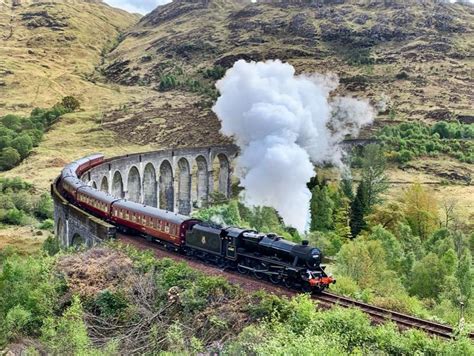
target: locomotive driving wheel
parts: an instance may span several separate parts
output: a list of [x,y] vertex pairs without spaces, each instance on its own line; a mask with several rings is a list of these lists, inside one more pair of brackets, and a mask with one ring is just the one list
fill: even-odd
[[263,279],[266,275],[266,273],[261,271],[265,271],[267,270],[267,266],[263,263],[256,263],[254,266],[254,273],[253,271],[254,276],[258,279]]
[[246,265],[247,260],[242,260],[237,266],[237,271],[242,274],[247,274],[249,271]]
[[280,274],[276,273],[270,273],[269,278],[270,282],[274,284],[280,284],[281,280],[281,278]]
[[294,281],[290,278],[286,278],[284,281],[284,284],[287,288],[292,289],[296,286],[295,285]]

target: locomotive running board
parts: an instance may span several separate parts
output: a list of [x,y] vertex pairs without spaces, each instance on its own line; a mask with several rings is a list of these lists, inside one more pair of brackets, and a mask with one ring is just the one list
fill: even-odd
[[273,272],[266,270],[258,270],[254,268],[246,266],[239,264],[238,263],[238,267],[246,269],[250,271],[255,272],[269,274],[280,274],[277,272]]

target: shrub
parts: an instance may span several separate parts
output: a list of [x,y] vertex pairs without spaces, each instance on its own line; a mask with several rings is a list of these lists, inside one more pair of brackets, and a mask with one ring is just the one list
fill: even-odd
[[43,230],[51,230],[54,226],[54,221],[51,219],[45,219],[39,226],[39,228]]
[[413,158],[413,153],[407,150],[401,150],[399,154],[398,155],[398,161],[401,163],[406,163],[412,160]]
[[67,96],[62,99],[61,104],[67,111],[72,112],[73,112],[79,109],[80,107],[80,103],[78,99],[73,96]]
[[21,306],[17,305],[8,311],[5,319],[5,323],[8,331],[8,338],[12,339],[20,336],[25,330],[27,326],[32,320],[32,316],[30,311],[26,310]]
[[15,208],[7,210],[7,211],[3,218],[3,222],[7,224],[14,225],[23,225],[25,222],[25,214],[21,211]]
[[32,197],[30,193],[24,190],[22,190],[14,193],[10,195],[15,208],[27,214],[31,213],[33,209],[33,204]]
[[13,253],[9,253],[4,256],[0,268],[0,348],[5,339],[9,337],[8,334],[9,326],[15,325],[18,332],[31,335],[37,335],[39,329],[47,317],[53,315],[58,305],[58,292],[60,289],[61,283],[57,276],[52,273],[52,269],[54,260],[49,257],[40,256],[28,257],[19,256]]
[[14,167],[20,162],[21,158],[21,157],[17,150],[11,147],[3,148],[0,154],[0,170],[8,170]]
[[160,78],[159,90],[162,91],[166,91],[175,88],[178,84],[178,82],[175,76],[170,74],[166,75],[162,75]]
[[335,292],[335,293],[350,297],[356,297],[356,296],[359,291],[359,287],[355,281],[351,278],[343,275],[338,275],[336,279],[337,283],[333,285],[331,285],[331,291]]
[[104,290],[99,293],[94,302],[95,307],[98,309],[100,315],[108,317],[113,316],[117,316],[126,308],[128,304],[126,299],[121,293],[109,291],[110,290]]
[[404,72],[406,71],[402,71],[400,72],[396,75],[396,79],[401,80],[407,80],[409,77],[408,73]]
[[7,115],[2,118],[1,122],[5,128],[7,128],[13,131],[20,131],[22,126],[21,125],[21,119],[19,116],[13,115],[9,114],[11,115]]
[[215,66],[213,68],[207,69],[204,72],[204,78],[212,79],[217,80],[221,79],[225,74],[226,72],[225,68],[219,65]]
[[84,355],[93,353],[90,340],[87,333],[87,329],[83,319],[83,310],[79,297],[75,296],[71,306],[64,312],[63,316],[58,318],[48,317],[45,322],[41,330],[42,334],[42,340],[47,346],[52,353],[57,355],[76,354]]
[[42,248],[49,256],[53,256],[57,254],[60,250],[59,240],[56,238],[52,236],[48,236],[48,237],[44,242]]
[[20,155],[20,156],[23,160],[29,153],[32,149],[33,147],[33,143],[31,139],[28,135],[24,134],[20,136],[11,141],[11,147],[15,149]]
[[52,219],[53,217],[53,203],[50,195],[46,193],[43,193],[38,200],[35,205],[34,212],[35,216],[40,219]]

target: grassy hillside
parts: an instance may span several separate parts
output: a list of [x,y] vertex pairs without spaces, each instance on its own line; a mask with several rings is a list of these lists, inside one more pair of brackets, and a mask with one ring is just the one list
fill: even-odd
[[48,107],[53,105],[65,95],[76,95],[88,107],[103,106],[121,96],[118,88],[103,85],[94,80],[94,72],[107,48],[111,48],[116,44],[121,32],[132,25],[138,20],[138,16],[108,6],[100,1],[78,1],[70,2],[56,1],[40,2],[22,1],[20,6],[13,6],[11,1],[3,1],[0,8],[0,115],[8,113],[26,113],[35,107]]
[[8,177],[19,176],[33,183],[42,190],[47,190],[50,182],[58,173],[65,163],[90,153],[99,151],[111,155],[126,152],[135,152],[147,148],[130,144],[116,134],[103,129],[100,124],[105,112],[119,107],[124,108],[128,103],[139,102],[154,95],[148,88],[134,88],[105,83],[97,69],[103,61],[104,55],[117,44],[121,33],[138,21],[139,17],[111,7],[100,1],[77,1],[67,4],[62,1],[37,2],[23,1],[20,6],[13,6],[11,0],[0,5],[0,116],[7,114],[27,114],[35,107],[50,107],[66,95],[72,95],[80,99],[82,112],[69,114],[54,125],[45,136],[43,141],[20,166],[2,175]]
[[459,114],[472,114],[472,62],[474,39],[474,8],[468,5],[454,4],[441,4],[436,1],[411,2],[393,1],[372,1],[368,4],[358,1],[325,1],[325,5],[311,4],[242,4],[238,2],[215,0],[198,2],[177,1],[157,8],[124,35],[124,39],[109,57],[105,69],[109,78],[118,83],[143,85],[159,89],[164,76],[173,75],[184,83],[181,87],[188,92],[197,91],[186,82],[194,79],[206,86],[205,72],[218,66],[229,68],[237,59],[260,60],[277,58],[291,63],[301,72],[336,72],[341,78],[341,91],[370,98],[374,104],[383,99],[389,103],[387,110],[379,119],[425,119],[430,120],[447,119]]

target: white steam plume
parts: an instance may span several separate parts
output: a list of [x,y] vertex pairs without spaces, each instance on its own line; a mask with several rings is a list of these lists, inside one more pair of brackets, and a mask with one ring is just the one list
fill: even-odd
[[343,152],[339,144],[347,134],[356,135],[361,127],[373,121],[374,111],[367,102],[345,97],[336,97],[330,100],[330,92],[337,88],[338,82],[336,75],[323,76],[319,75],[295,75],[295,69],[289,64],[278,61],[254,62],[248,63],[240,59],[216,85],[221,95],[213,108],[222,124],[221,132],[225,135],[234,137],[241,150],[237,165],[237,173],[245,190],[245,202],[250,205],[261,205],[274,207],[288,224],[303,232],[309,223],[309,205],[311,194],[305,185],[314,174],[314,164],[327,162],[342,167]]

